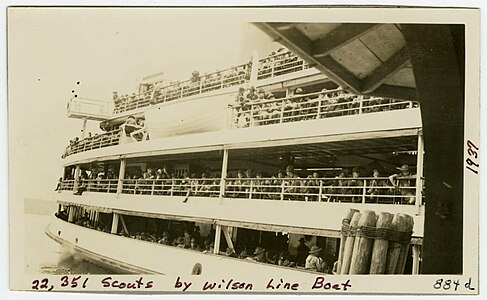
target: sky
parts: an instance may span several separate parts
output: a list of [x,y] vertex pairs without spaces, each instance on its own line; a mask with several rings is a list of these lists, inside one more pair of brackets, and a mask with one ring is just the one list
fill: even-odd
[[[122,93],[135,92],[142,77],[163,71],[165,78],[172,80],[187,80],[194,69],[202,73],[225,69],[238,64],[247,62],[255,49],[263,56],[279,47],[242,15],[225,17],[216,10],[199,10],[197,14],[190,10],[160,9],[65,9],[54,8],[32,9],[19,8],[8,12],[8,86],[10,174],[11,189],[14,189],[16,197],[50,198],[62,171],[62,154],[70,139],[81,134],[82,120],[69,119],[66,114],[66,104],[75,93],[80,97],[110,101],[113,90]],[[95,132],[99,131],[97,122],[88,122],[88,131]]]

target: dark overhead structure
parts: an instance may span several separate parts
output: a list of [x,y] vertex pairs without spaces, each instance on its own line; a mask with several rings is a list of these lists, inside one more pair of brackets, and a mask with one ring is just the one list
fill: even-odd
[[425,144],[425,158],[424,171],[426,179],[425,199],[426,205],[421,273],[426,274],[461,274],[463,258],[463,178],[464,108],[465,30],[464,25],[430,24],[314,23],[254,23],[276,41],[287,47],[341,86],[355,93],[403,99],[415,99],[420,102]]

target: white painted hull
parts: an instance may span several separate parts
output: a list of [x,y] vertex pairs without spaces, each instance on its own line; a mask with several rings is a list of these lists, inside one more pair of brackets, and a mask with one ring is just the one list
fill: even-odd
[[205,276],[226,276],[242,274],[267,274],[269,278],[287,276],[293,278],[301,278],[305,280],[312,280],[319,274],[298,269],[281,267],[268,264],[263,264],[236,258],[230,258],[220,255],[206,254],[201,252],[169,246],[133,239],[86,228],[63,221],[53,216],[51,222],[46,228],[46,235],[68,248],[79,252],[90,260],[96,261],[115,270],[125,273],[142,274],[150,274],[180,276],[190,276],[196,264],[201,264],[201,274]]

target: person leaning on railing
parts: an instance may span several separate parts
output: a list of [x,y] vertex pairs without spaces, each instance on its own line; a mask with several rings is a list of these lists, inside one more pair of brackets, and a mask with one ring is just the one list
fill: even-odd
[[399,203],[405,202],[408,204],[415,204],[415,199],[414,190],[410,188],[414,186],[414,182],[416,178],[415,174],[409,170],[409,166],[407,164],[403,164],[401,167],[395,168],[400,171],[400,173],[389,176],[389,180],[394,187],[396,191],[398,190],[403,197],[402,197],[401,201],[396,201]]

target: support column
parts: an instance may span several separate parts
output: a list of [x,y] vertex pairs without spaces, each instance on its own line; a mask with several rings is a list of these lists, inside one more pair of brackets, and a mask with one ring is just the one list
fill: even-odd
[[413,245],[412,250],[413,259],[412,270],[412,274],[415,275],[419,274],[420,255],[420,245]]
[[76,165],[75,173],[74,178],[73,188],[73,192],[76,192],[78,188],[79,183],[80,171],[80,166],[78,165]]
[[258,78],[259,60],[259,56],[257,51],[253,51],[252,54],[252,66],[250,80],[249,79],[250,86],[255,86],[255,85],[257,82]]
[[422,130],[419,130],[418,135],[417,157],[416,174],[416,195],[415,207],[416,215],[420,215],[420,207],[422,204],[423,177],[423,173],[424,151],[424,142]]
[[97,211],[95,213],[95,226],[98,226],[99,222],[100,213],[101,212]]
[[87,118],[83,118],[83,125],[82,130],[81,139],[84,139],[86,136],[86,132]]
[[223,152],[223,156],[222,167],[220,183],[220,191],[219,195],[220,199],[224,197],[225,192],[225,188],[226,184],[225,179],[227,177],[228,161],[228,149],[224,149]]
[[119,214],[115,213],[113,213],[113,215],[111,231],[112,234],[117,234],[118,230],[119,216]]
[[215,238],[214,245],[214,249],[213,253],[216,254],[218,254],[219,253],[221,237],[221,233],[222,229],[220,224],[216,224]]
[[117,198],[122,192],[123,184],[123,180],[125,176],[126,159],[124,158],[123,157],[120,161],[120,165],[118,181],[117,186]]
[[74,219],[74,207],[72,206],[68,206],[68,222],[71,222],[72,223]]

